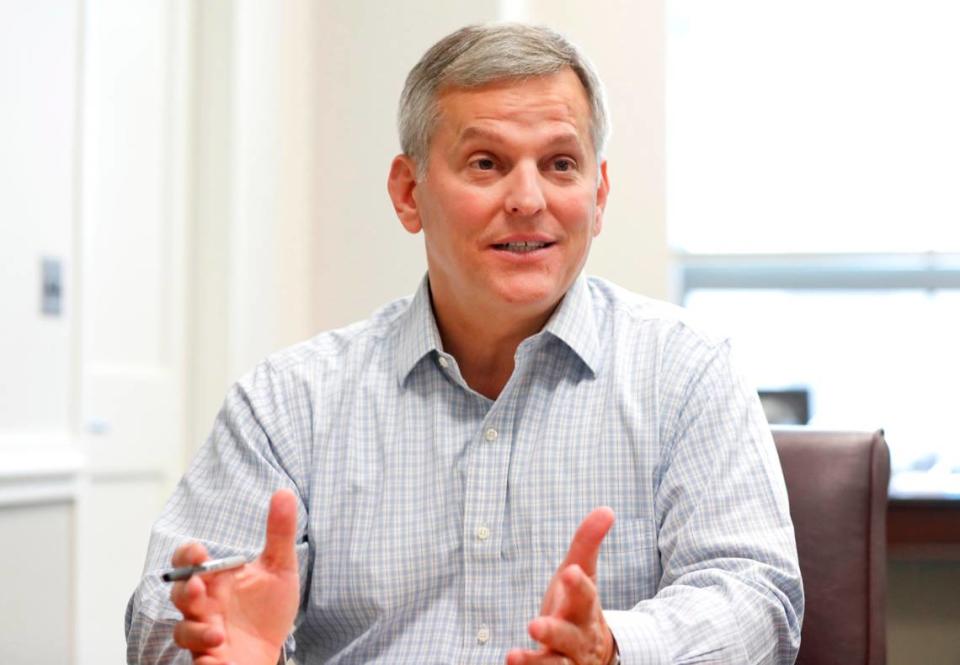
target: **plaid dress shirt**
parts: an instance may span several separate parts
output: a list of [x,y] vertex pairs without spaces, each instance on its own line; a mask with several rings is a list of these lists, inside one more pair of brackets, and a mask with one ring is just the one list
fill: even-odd
[[126,618],[129,663],[191,662],[170,640],[178,615],[159,576],[177,546],[191,539],[204,543],[213,557],[257,553],[262,546],[266,510],[273,491],[288,486],[299,496],[301,611],[287,647],[301,665],[320,663],[502,663],[508,648],[536,646],[525,632],[580,520],[597,505],[611,506],[618,517],[600,552],[597,584],[602,605],[625,665],[672,663],[793,663],[799,641],[803,599],[792,528],[778,459],[756,393],[731,366],[729,342],[692,326],[679,308],[633,294],[600,279],[579,277],[542,331],[519,345],[512,377],[494,402],[466,386],[455,358],[444,352],[433,316],[426,277],[415,296],[389,304],[367,321],[324,334],[270,357],[231,389],[211,433],[154,526],[143,578],[128,606]]

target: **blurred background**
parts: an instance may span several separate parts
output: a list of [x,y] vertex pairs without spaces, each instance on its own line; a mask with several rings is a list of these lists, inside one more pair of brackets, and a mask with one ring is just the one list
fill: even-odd
[[[960,368],[960,128],[960,5],[950,0],[810,0],[800,3],[777,0],[504,0],[375,2],[371,0],[0,0],[0,570],[7,571],[0,606],[0,662],[92,664],[124,661],[123,609],[140,573],[151,522],[208,430],[227,386],[273,350],[367,315],[382,303],[413,292],[425,268],[421,238],[407,235],[396,221],[384,189],[389,161],[398,150],[394,110],[406,73],[430,44],[464,23],[517,19],[551,25],[585,48],[607,85],[615,130],[608,155],[612,192],[603,233],[595,244],[587,270],[654,297],[675,300],[734,336],[742,361],[759,387],[771,421],[829,428],[885,428],[894,461],[893,495],[960,499],[960,442],[954,425]],[[959,558],[939,555],[890,558],[890,663],[960,663],[960,593]]]

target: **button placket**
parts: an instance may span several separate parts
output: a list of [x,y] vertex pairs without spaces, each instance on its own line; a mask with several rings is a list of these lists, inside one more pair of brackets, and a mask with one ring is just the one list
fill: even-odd
[[[497,400],[491,407],[476,432],[469,452],[470,462],[465,489],[464,540],[464,572],[467,580],[465,604],[468,609],[467,623],[463,626],[466,638],[477,650],[475,658],[485,660],[484,654],[494,642],[492,632],[498,625],[491,622],[497,615],[498,601],[496,590],[501,587],[501,577],[499,531],[505,501],[510,452],[508,442],[514,404],[509,400]],[[506,438],[501,439],[501,428]]]

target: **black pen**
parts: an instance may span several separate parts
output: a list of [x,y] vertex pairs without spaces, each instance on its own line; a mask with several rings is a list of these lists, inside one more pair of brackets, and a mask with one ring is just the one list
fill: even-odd
[[209,560],[197,565],[176,568],[163,573],[161,577],[166,582],[170,582],[188,579],[196,574],[201,574],[227,570],[240,567],[248,562],[247,558],[243,556],[235,556],[219,559]]

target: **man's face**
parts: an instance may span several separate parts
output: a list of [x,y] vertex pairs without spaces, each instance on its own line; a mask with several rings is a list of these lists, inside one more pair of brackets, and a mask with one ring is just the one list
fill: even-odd
[[426,177],[412,186],[413,207],[400,217],[408,231],[424,230],[430,278],[435,305],[441,308],[452,302],[459,311],[489,311],[507,304],[516,315],[543,315],[557,304],[583,267],[593,238],[600,230],[607,189],[605,162],[600,179],[590,132],[590,113],[585,91],[574,71],[567,69],[558,73],[520,81],[503,81],[476,88],[443,90],[438,98],[439,120],[429,151]]

